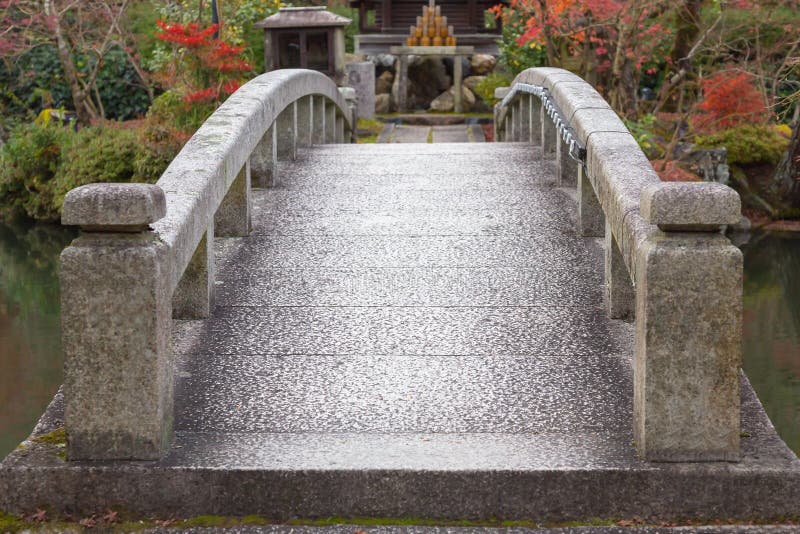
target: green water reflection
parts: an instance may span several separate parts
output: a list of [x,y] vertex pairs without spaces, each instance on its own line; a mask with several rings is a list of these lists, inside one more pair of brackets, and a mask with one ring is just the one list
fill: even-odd
[[62,378],[59,314],[59,291],[57,277],[57,262],[60,251],[74,236],[74,232],[52,225],[15,224],[11,225],[0,224],[0,459],[26,437],[57,389]]
[[784,233],[755,233],[743,248],[745,267],[744,298],[744,329],[743,366],[776,428],[784,440],[796,453],[800,454],[800,235]]
[[[0,225],[0,459],[13,449],[30,431],[57,389],[62,377],[57,270],[58,254],[76,233],[57,226],[20,224]],[[744,367],[781,436],[796,452],[800,453],[800,235],[755,233],[743,248],[745,256],[744,315]]]

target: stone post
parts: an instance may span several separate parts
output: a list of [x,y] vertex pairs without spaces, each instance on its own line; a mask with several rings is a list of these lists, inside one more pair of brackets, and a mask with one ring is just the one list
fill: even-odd
[[289,160],[294,161],[297,155],[297,110],[296,101],[285,108],[278,116],[275,125],[277,132],[277,155],[279,161]]
[[578,165],[577,206],[578,204],[578,234],[585,237],[603,237],[605,232],[605,216],[603,210],[583,165]]
[[264,134],[254,150],[250,157],[251,176],[254,183],[257,187],[263,188],[272,187],[277,180],[278,167],[277,160],[277,130],[274,123]]
[[202,319],[210,317],[213,306],[215,285],[214,224],[212,220],[202,238],[172,297],[173,319]]
[[518,103],[519,123],[518,121],[519,129],[518,137],[517,141],[528,143],[530,142],[530,130],[531,126],[530,117],[530,107],[532,94],[522,94],[519,98]]
[[313,119],[312,142],[315,145],[320,145],[325,143],[326,100],[324,96],[315,95],[317,96],[313,96],[313,106],[312,113]]
[[358,116],[368,119],[374,118],[375,114],[375,64],[368,62],[351,63],[346,65],[348,82],[347,85],[354,89],[354,98],[356,98],[357,104]]
[[553,122],[547,113],[545,108],[542,106],[541,115],[541,135],[542,157],[544,159],[553,159],[556,155],[556,144],[558,136],[555,126]]
[[325,115],[325,144],[336,143],[336,105],[332,102],[326,102]]
[[571,157],[569,153],[569,145],[564,141],[560,135],[556,135],[556,174],[560,187],[575,187],[578,179],[578,162]]
[[739,196],[732,189],[717,183],[664,183],[650,186],[642,190],[641,213],[646,222],[657,225],[662,232],[651,236],[636,250],[636,327],[634,369],[634,437],[639,454],[652,461],[738,461],[740,440],[739,377],[742,319],[742,253],[719,231],[722,225],[736,223],[741,217]]
[[308,96],[302,98],[296,102],[297,114],[297,146],[300,148],[307,148],[312,145],[313,119],[312,114],[313,96]]
[[408,96],[408,68],[409,56],[406,54],[399,54],[398,59],[397,79],[398,89],[397,104],[398,112],[402,113],[408,110],[407,104]]
[[342,87],[338,89],[341,95],[345,98],[350,116],[350,124],[353,126],[348,126],[347,122],[344,123],[345,142],[350,143],[357,143],[357,125],[359,117],[359,109],[358,105],[359,99],[355,90],[349,87]]
[[249,235],[251,230],[251,206],[250,169],[248,161],[239,172],[231,184],[214,217],[215,232],[217,237],[245,237]]
[[519,126],[521,118],[519,104],[519,99],[515,99],[508,107],[508,112],[510,115],[509,126],[510,124],[509,140],[512,142],[519,142],[520,138],[519,131]]
[[540,98],[534,95],[529,95],[530,102],[529,107],[530,117],[529,121],[530,139],[531,144],[538,146],[541,145],[541,133],[542,107]]
[[629,321],[633,319],[635,307],[635,293],[629,273],[616,238],[613,235],[610,225],[606,219],[605,230],[605,243],[604,280],[606,303],[609,317],[613,319],[621,319]]
[[454,113],[461,113],[463,110],[463,89],[462,84],[463,72],[462,57],[457,55],[453,57],[453,84],[454,106]]
[[336,118],[335,143],[340,144],[345,143],[345,120],[343,116],[337,114]]
[[506,130],[507,123],[504,120],[502,126],[500,123],[500,114],[503,108],[502,101],[511,89],[508,87],[497,87],[494,92],[494,97],[499,100],[501,100],[494,105],[494,142],[501,142],[507,140],[508,134]]
[[168,249],[148,227],[166,215],[164,191],[153,184],[89,184],[70,191],[65,198],[62,210],[62,224],[82,227],[81,236],[62,252],[60,265],[62,340],[65,363],[64,367],[65,419],[68,460],[157,460],[165,453],[171,440],[173,411],[173,365],[171,349],[172,317],[170,278],[171,268]]

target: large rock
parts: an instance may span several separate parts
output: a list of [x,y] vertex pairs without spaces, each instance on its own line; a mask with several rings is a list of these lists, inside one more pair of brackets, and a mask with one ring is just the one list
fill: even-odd
[[[431,101],[429,110],[437,112],[447,112],[454,111],[454,98],[455,88],[452,87]],[[473,92],[462,84],[462,111],[466,112],[471,110],[475,106],[476,98]]]
[[377,55],[369,57],[369,60],[373,62],[376,66],[386,68],[391,68],[394,66],[396,58],[390,54],[377,54]]
[[471,57],[470,64],[470,70],[473,75],[484,75],[493,71],[496,65],[497,61],[494,56],[487,54],[476,54]]
[[392,99],[390,94],[386,93],[376,95],[375,100],[375,113],[379,114],[383,114],[390,113],[393,108],[393,104]]
[[382,73],[376,80],[375,93],[379,95],[382,94],[387,94],[391,93],[394,76],[392,72],[387,70]]
[[486,76],[480,75],[470,76],[463,80],[463,85],[475,94],[475,89],[477,85],[487,78]]
[[[409,109],[426,109],[437,96],[451,85],[451,79],[447,74],[445,67],[441,59],[433,57],[417,56],[412,56],[408,69],[408,89],[407,104]],[[399,101],[399,76],[395,76],[392,88],[392,95],[395,102]]]

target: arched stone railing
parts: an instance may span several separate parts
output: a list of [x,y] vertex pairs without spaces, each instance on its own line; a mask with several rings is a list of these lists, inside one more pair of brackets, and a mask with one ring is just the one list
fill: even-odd
[[653,461],[738,461],[740,436],[739,381],[742,319],[742,255],[721,232],[724,225],[736,223],[741,217],[738,193],[717,183],[662,183],[630,132],[602,96],[580,77],[559,68],[534,68],[520,73],[509,88],[498,89],[496,96],[504,99],[495,108],[496,139],[541,145],[543,159],[554,159],[560,186],[577,186],[578,232],[584,236],[605,237],[605,289],[608,312],[612,318],[635,318],[634,376],[634,438],[640,455]]
[[269,187],[279,180],[279,160],[296,158],[297,148],[316,144],[349,142],[355,126],[353,89],[338,89],[328,77],[310,70],[278,70],[250,80],[217,109],[187,143],[156,184],[93,184],[70,191],[63,204],[62,224],[81,226],[81,235],[62,253],[60,274],[63,351],[65,358],[65,422],[68,438],[68,459],[158,459],[169,445],[172,433],[173,373],[171,342],[172,318],[207,318],[214,304],[214,236],[247,236],[251,230],[251,182]]

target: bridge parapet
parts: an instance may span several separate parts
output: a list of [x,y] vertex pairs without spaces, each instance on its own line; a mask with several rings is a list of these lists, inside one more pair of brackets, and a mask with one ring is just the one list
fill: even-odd
[[652,461],[738,461],[740,440],[739,369],[741,356],[742,254],[721,232],[722,226],[738,222],[741,215],[739,194],[726,186],[713,183],[662,183],[627,127],[598,92],[574,73],[554,68],[534,68],[522,72],[509,88],[499,88],[495,96],[504,100],[495,107],[495,139],[541,145],[543,159],[554,159],[559,185],[577,187],[577,224],[580,235],[605,238],[605,283],[606,305],[611,318],[635,319],[634,374],[634,437],[639,454]]
[[215,237],[245,236],[250,233],[251,183],[270,187],[279,181],[278,161],[296,158],[298,148],[317,144],[350,142],[355,125],[354,91],[338,87],[324,75],[309,70],[279,70],[257,77],[238,90],[193,135],[156,184],[92,184],[70,191],[64,202],[62,223],[81,226],[82,234],[62,253],[60,270],[63,350],[65,358],[65,424],[68,437],[67,456],[69,460],[159,459],[169,445],[172,433],[173,367],[171,344],[173,318],[203,318],[211,314],[215,283],[213,241]]

